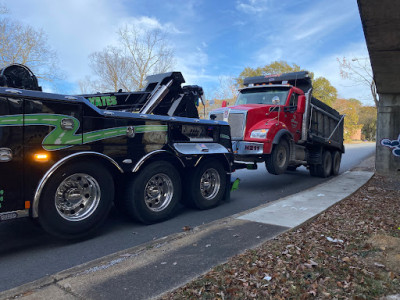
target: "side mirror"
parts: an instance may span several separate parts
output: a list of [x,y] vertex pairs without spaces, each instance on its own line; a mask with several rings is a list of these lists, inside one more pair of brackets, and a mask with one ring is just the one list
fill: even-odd
[[275,105],[279,105],[280,104],[280,100],[278,96],[274,96],[272,99],[272,104]]
[[273,99],[272,102],[273,105],[279,105],[280,103],[280,99]]
[[298,97],[297,112],[302,113],[306,112],[305,111],[306,99],[304,95],[301,95]]

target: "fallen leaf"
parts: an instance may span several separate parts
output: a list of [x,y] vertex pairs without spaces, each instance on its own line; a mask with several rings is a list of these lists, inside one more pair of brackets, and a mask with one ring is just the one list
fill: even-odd
[[375,262],[374,265],[380,268],[384,268],[385,266],[385,265]]
[[351,259],[348,257],[344,257],[342,260],[342,261],[347,263],[350,262]]
[[314,261],[310,259],[309,261],[312,266],[319,266],[317,265],[319,264]]
[[318,293],[314,290],[311,291],[307,292],[315,297],[317,294]]
[[396,275],[392,272],[389,272],[389,276],[391,280],[394,280],[395,276]]

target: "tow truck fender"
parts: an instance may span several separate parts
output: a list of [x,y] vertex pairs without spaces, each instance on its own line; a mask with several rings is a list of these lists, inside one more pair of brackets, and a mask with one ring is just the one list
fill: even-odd
[[48,180],[54,173],[58,169],[62,166],[67,162],[73,159],[81,156],[92,157],[99,157],[106,160],[110,163],[115,166],[115,167],[120,173],[124,173],[123,169],[119,166],[117,162],[108,156],[104,154],[96,152],[86,151],[84,152],[78,152],[65,157],[60,160],[53,165],[44,175],[39,182],[35,192],[32,207],[32,217],[37,218],[38,216],[39,200],[44,187]]
[[230,163],[228,156],[233,154],[229,150],[222,145],[217,143],[174,143],[173,146],[175,150],[179,153],[183,155],[190,155],[199,156],[193,166],[197,166],[204,157],[210,156],[214,156],[218,155],[220,157],[224,157],[223,163],[226,170],[230,173],[232,169],[232,165]]
[[158,156],[169,156],[172,160],[176,160],[184,169],[185,165],[182,160],[178,157],[165,150],[156,150],[147,154],[140,159],[135,165],[132,170],[132,173],[134,173],[138,172],[141,167],[148,161]]

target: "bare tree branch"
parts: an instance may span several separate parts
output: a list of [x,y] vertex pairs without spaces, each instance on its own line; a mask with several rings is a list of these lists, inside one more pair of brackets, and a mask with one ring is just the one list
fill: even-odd
[[98,81],[91,81],[87,78],[81,84],[81,91],[88,89],[88,86],[104,91],[116,91],[121,88],[125,90],[135,90],[143,88],[145,84],[145,79],[148,75],[170,71],[173,67],[175,62],[173,49],[168,45],[165,35],[159,30],[140,31],[132,25],[125,25],[119,29],[117,33],[119,38],[120,44],[115,47],[108,46],[102,51],[93,53],[89,56],[90,62],[90,66],[98,78]]
[[[3,16],[0,16],[0,68],[2,68],[13,63],[18,63],[26,65],[33,71],[38,78],[44,80],[52,82],[63,77],[58,67],[57,53],[48,46],[46,34],[41,30],[37,30],[27,25]],[[0,15],[8,14],[7,8],[0,6]]]
[[364,58],[354,58],[350,60],[346,59],[346,56],[341,59],[337,59],[339,63],[340,70],[340,74],[342,78],[350,80],[357,85],[363,85],[369,88],[374,101],[376,108],[378,105],[379,100],[377,94],[376,87],[371,66],[370,61],[368,57]]

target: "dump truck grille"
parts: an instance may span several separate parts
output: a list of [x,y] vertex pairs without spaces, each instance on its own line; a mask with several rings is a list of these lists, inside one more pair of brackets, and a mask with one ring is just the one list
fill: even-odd
[[[230,110],[228,118],[228,122],[231,128],[231,134],[232,140],[243,140],[244,136],[247,112],[245,111],[238,111]],[[216,115],[216,120],[224,121],[224,113],[214,113],[215,117]]]

